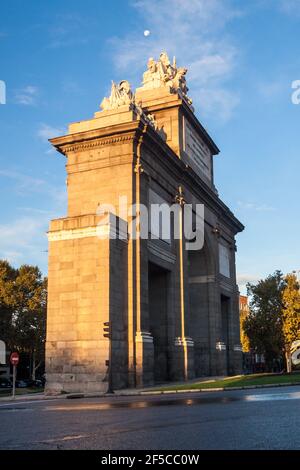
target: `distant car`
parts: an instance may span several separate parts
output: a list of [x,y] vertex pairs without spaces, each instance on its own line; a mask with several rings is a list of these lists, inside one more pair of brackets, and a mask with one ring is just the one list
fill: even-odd
[[27,388],[28,386],[28,385],[25,380],[17,380],[16,383],[16,388]]
[[25,383],[27,387],[34,387],[34,381],[31,379],[22,379],[22,383],[23,382]]
[[10,380],[4,377],[0,378],[0,388],[11,388],[12,386],[12,384]]
[[[38,376],[36,380],[37,381],[42,384],[40,385],[44,387],[46,382],[45,375],[41,375],[43,376]],[[40,386],[39,384],[38,386]]]
[[37,379],[33,381],[33,386],[35,387],[42,388],[44,385],[43,381],[41,379]]

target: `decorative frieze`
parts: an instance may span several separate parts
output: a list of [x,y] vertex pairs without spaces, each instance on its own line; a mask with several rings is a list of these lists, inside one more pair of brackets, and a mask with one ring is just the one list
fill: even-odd
[[64,154],[68,154],[70,152],[82,151],[84,150],[97,148],[103,146],[108,146],[113,144],[120,143],[129,142],[134,140],[135,136],[133,135],[123,135],[115,137],[100,139],[93,139],[80,144],[76,143],[69,145],[62,145],[61,148]]

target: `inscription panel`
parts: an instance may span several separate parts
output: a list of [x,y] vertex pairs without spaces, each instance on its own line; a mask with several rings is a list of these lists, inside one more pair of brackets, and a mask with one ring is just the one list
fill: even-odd
[[211,177],[212,171],[211,164],[212,156],[210,150],[201,137],[197,133],[193,126],[184,118],[183,149],[189,160],[187,163],[190,163],[191,167],[197,172],[200,177],[204,174],[211,182]]
[[228,248],[220,243],[219,244],[219,270],[222,275],[228,278],[230,278],[230,253]]

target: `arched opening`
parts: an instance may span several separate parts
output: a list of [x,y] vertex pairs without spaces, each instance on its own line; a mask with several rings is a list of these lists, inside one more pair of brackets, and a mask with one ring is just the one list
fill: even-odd
[[169,292],[170,272],[155,264],[149,263],[148,278],[148,292],[150,331],[153,337],[154,351],[154,381],[157,383],[165,382],[169,380],[169,367],[168,344],[168,304]]
[[203,248],[197,251],[189,251],[188,257],[189,275],[189,294],[190,316],[190,329],[191,335],[194,341],[194,353],[195,375],[197,377],[210,375],[210,345],[209,341],[210,333],[209,302],[209,284],[214,281],[215,272],[214,263],[214,258],[206,241]]

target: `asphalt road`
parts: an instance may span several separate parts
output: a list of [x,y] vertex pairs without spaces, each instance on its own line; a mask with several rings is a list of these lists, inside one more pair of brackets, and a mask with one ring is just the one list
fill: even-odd
[[217,392],[145,397],[122,397],[87,399],[62,399],[9,402],[0,402],[0,449],[54,449],[153,450],[252,449],[300,449],[300,387],[288,387],[245,391]]

